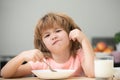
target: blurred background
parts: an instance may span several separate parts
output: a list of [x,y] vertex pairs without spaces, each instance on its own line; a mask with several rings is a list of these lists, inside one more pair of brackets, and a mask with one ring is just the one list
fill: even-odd
[[120,0],[68,0],[70,1],[66,0],[0,0],[0,56],[2,57],[1,60],[8,60],[17,55],[21,52],[25,50],[29,50],[34,48],[33,41],[34,29],[38,20],[45,14],[49,12],[63,12],[67,14],[73,18],[73,19],[88,37],[94,47],[96,47],[95,45],[97,44],[96,39],[98,41],[102,39],[103,41],[108,42],[106,39],[109,40],[110,38],[110,45],[112,44],[114,48],[115,45],[113,41],[114,35],[118,32],[120,32]]

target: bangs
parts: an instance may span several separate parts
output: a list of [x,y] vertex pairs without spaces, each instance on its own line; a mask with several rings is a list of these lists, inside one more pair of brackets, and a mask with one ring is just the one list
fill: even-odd
[[54,26],[53,22],[49,23],[51,22],[47,23],[45,20],[45,24],[44,22],[41,26],[41,34],[45,31],[49,29],[54,28]]
[[[42,33],[46,30],[53,28],[58,28],[58,26],[66,30],[67,29],[65,29],[68,25],[68,24],[67,20],[63,17],[57,15],[51,14],[44,16],[41,21],[40,28],[41,26],[41,30],[40,34],[42,35]],[[57,26],[56,27],[56,25],[57,25]],[[66,26],[66,27],[65,27],[65,26]]]
[[[59,26],[55,23],[51,22],[52,23],[46,23],[41,26],[41,33],[40,31],[41,37],[44,32],[45,31],[51,29],[58,28],[62,26]],[[57,25],[57,26],[56,27],[56,25]]]

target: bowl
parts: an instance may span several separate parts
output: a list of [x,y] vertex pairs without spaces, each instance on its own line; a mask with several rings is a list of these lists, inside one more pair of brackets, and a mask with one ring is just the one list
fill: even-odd
[[62,79],[70,77],[75,71],[76,70],[65,70],[61,69],[63,70],[58,69],[54,69],[58,71],[57,72],[53,72],[49,70],[32,70],[32,73],[36,75],[38,78],[45,79]]

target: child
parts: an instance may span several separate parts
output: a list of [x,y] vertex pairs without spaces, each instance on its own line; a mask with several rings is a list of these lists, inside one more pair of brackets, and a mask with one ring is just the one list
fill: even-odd
[[[48,66],[41,60],[45,59],[47,63],[48,63],[55,69],[74,69],[75,71],[76,72],[72,75],[75,77],[76,76],[81,76],[94,77],[94,55],[92,47],[90,43],[85,35],[81,30],[74,22],[70,17],[64,14],[60,13],[49,13],[40,19],[35,29],[34,38],[34,45],[36,49],[25,51],[22,52],[18,55],[12,59],[2,68],[1,72],[1,76],[5,78],[20,77],[26,76],[32,74],[31,70],[37,70],[48,69]],[[25,64],[21,64],[25,61],[28,62]]]

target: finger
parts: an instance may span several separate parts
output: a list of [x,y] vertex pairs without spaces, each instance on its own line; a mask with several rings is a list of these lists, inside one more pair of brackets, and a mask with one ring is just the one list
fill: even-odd
[[71,40],[75,41],[77,39],[74,37],[72,37]]
[[33,60],[31,61],[36,62],[36,58],[35,57],[31,59]]
[[37,56],[39,59],[38,60],[40,61],[44,58],[43,53],[39,52],[38,51]]
[[34,52],[31,58],[32,61],[35,62],[37,61],[37,56]]
[[35,58],[36,61],[40,61],[40,59],[37,55]]
[[72,40],[73,40],[73,39],[72,35],[69,35],[69,39]]

